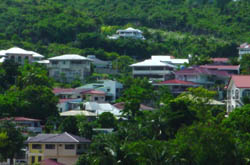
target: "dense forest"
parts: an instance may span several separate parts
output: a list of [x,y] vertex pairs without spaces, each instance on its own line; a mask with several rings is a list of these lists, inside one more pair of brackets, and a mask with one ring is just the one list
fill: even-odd
[[[237,55],[237,47],[240,43],[249,42],[250,6],[248,0],[237,0],[239,1],[221,0],[129,0],[125,1],[117,0],[59,0],[2,0],[0,3],[0,49],[6,49],[14,45],[24,48],[36,51],[49,57],[66,53],[75,53],[83,55],[94,54],[103,59],[114,59],[122,55],[126,55],[138,59],[148,58],[151,54],[171,54],[180,57],[187,57],[188,54],[194,54],[215,57],[221,56],[228,57]],[[126,28],[130,26],[141,29],[146,37],[146,41],[124,39],[114,40],[107,39],[107,35],[113,34],[118,29]]]

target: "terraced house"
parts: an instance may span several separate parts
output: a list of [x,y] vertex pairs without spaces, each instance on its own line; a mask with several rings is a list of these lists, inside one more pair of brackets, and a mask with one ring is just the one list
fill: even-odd
[[37,136],[29,138],[26,142],[28,143],[28,164],[31,165],[35,163],[39,163],[43,161],[48,159],[61,163],[68,165],[72,165],[75,164],[78,158],[82,153],[86,152],[88,148],[91,141],[82,137],[77,136],[64,132],[66,133],[58,134],[38,134]]

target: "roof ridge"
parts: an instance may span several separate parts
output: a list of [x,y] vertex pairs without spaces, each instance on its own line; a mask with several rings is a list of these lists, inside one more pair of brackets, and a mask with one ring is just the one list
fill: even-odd
[[66,132],[64,133],[69,136],[77,142],[78,142],[80,141],[75,138],[70,134]]

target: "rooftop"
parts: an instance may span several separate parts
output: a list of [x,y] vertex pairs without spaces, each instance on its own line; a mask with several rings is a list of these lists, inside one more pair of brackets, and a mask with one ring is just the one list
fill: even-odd
[[58,56],[50,58],[48,59],[50,60],[90,60],[87,58],[79,55],[73,54],[67,54],[65,55]]
[[189,60],[187,59],[177,59],[173,56],[165,55],[166,56],[161,55],[157,55],[155,56],[151,56],[152,61],[153,60],[157,60],[158,61],[171,63],[176,64],[180,64],[189,63]]
[[27,118],[25,117],[10,117],[8,118],[4,118],[0,119],[0,121],[8,120],[21,121],[42,121],[38,119]]
[[250,88],[250,75],[232,75],[231,80],[236,84],[234,85],[238,88]]
[[142,33],[142,31],[138,29],[135,29],[131,27],[128,28],[123,30],[117,30],[117,33],[122,32],[135,32]]
[[227,70],[239,70],[240,66],[241,65],[202,65],[199,67],[210,69]]
[[246,43],[244,43],[240,45],[239,49],[250,49],[250,44]]
[[[154,108],[147,106],[143,104],[140,104],[140,110],[146,110],[150,111],[154,110]],[[119,102],[121,103],[117,103],[112,106],[116,106],[115,107],[121,110],[123,110],[125,106],[125,103],[123,102]]]
[[190,68],[186,68],[175,72],[176,75],[213,75],[217,76],[230,77],[229,73],[225,72],[227,71],[214,70],[210,70],[206,68],[198,67],[188,67]]
[[198,84],[192,82],[179,80],[175,79],[170,80],[164,81],[163,81],[156,84],[160,84],[175,85],[184,85],[197,86]]
[[150,60],[145,60],[141,62],[140,62],[130,65],[132,67],[136,67],[151,66],[165,66],[173,68],[176,68],[176,66],[171,64],[162,62],[157,60],[153,60],[149,59]]
[[21,48],[17,47],[15,47],[5,50],[5,54],[19,54],[32,55],[33,53],[31,51],[27,51]]
[[91,141],[85,138],[78,136],[70,134],[66,132],[59,134],[38,134],[38,135],[34,137],[30,137],[26,142],[29,143],[90,143]]

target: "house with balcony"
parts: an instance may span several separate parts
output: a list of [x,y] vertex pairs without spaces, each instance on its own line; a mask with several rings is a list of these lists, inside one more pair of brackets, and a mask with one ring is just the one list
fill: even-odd
[[132,71],[133,77],[146,77],[150,80],[152,81],[156,80],[163,81],[171,79],[175,78],[174,77],[174,70],[175,70],[179,67],[183,66],[185,63],[189,63],[189,60],[187,59],[176,59],[176,58],[172,56],[154,55],[150,57],[152,58],[150,59],[145,60],[141,62],[140,62],[130,65],[131,68],[132,66]]
[[227,84],[229,79],[230,79],[230,73],[229,75],[226,71],[214,70],[208,70],[210,69],[195,66],[193,67],[191,67],[175,71],[175,78],[178,80],[191,82],[202,85],[202,86],[206,87],[210,87],[217,84],[218,85],[223,85]]
[[10,118],[4,118],[0,119],[0,122],[3,121],[7,120],[11,121],[15,124],[17,128],[21,129],[21,132],[25,134],[30,132],[33,133],[40,133],[42,132],[42,128],[40,123],[41,121],[41,120],[29,118],[23,117],[14,117]]
[[57,134],[39,134],[36,136],[28,138],[29,139],[25,142],[28,144],[28,165],[32,165],[33,164],[42,162],[43,160],[50,159],[57,162],[68,165],[74,165],[77,161],[80,155],[88,151],[89,146],[91,142],[91,141],[85,138],[73,135],[66,132],[65,133]]
[[250,44],[246,43],[241,44],[238,48],[239,52],[239,60],[241,60],[243,55],[246,54],[250,54]]
[[227,86],[227,113],[228,113],[232,112],[235,108],[243,106],[245,100],[250,100],[250,75],[233,75],[230,80]]
[[133,27],[130,27],[126,29],[120,29],[116,31],[117,34],[116,35],[108,36],[109,39],[113,39],[126,38],[138,39],[145,40],[144,36],[142,34],[143,32],[141,30],[132,28]]
[[55,80],[63,82],[71,82],[78,79],[83,82],[90,74],[91,68],[90,70],[91,61],[85,57],[79,55],[71,54],[65,54],[67,55],[63,55],[54,57],[48,59],[50,63],[48,64],[49,72],[49,76],[54,78]]
[[2,50],[0,51],[1,61],[2,62],[7,59],[12,60],[17,63],[22,65],[26,62],[32,63],[43,59],[44,57],[44,56],[40,54],[33,51],[28,51],[18,47],[13,47],[11,48],[6,50]]
[[173,71],[177,68],[176,66],[172,64],[166,63],[156,60],[151,60],[145,60],[141,62],[130,65],[131,68],[132,66],[132,73],[134,78],[141,77],[141,78],[145,77],[149,79],[150,80],[158,80],[163,81],[167,79],[171,79],[171,78],[173,75]]

